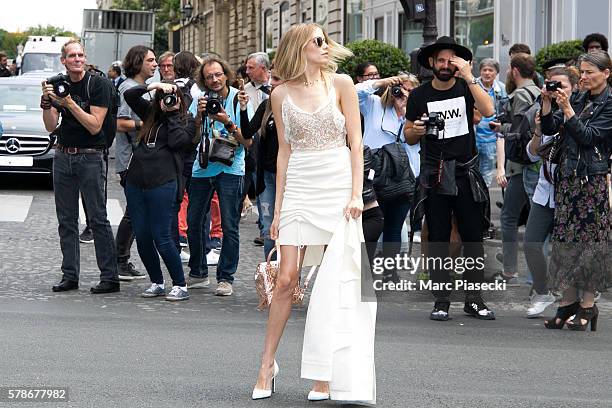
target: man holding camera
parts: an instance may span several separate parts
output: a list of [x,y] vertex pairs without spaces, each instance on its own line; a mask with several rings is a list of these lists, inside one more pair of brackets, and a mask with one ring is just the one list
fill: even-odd
[[[488,192],[479,171],[473,123],[474,105],[485,116],[494,115],[493,102],[472,74],[469,61],[473,58],[471,51],[460,45],[451,37],[439,37],[436,42],[422,49],[417,56],[420,65],[433,70],[433,80],[413,90],[408,100],[404,137],[409,144],[421,143],[421,167],[420,182],[426,193],[424,209],[429,235],[429,258],[442,259],[442,264],[435,261],[430,273],[434,288],[435,304],[429,319],[445,321],[449,319],[450,297],[454,271],[446,268],[445,258],[448,257],[452,214],[456,216],[459,231],[464,247],[463,257],[475,260],[466,269],[461,279],[473,283],[484,282],[484,270],[473,263],[484,256],[482,238],[489,225],[485,210],[488,203]],[[479,319],[492,320],[496,316],[484,303],[478,290],[466,291],[464,311]],[[462,78],[454,76],[458,72]]]
[[[90,75],[85,69],[86,59],[83,46],[77,40],[70,40],[61,49],[61,63],[66,67],[67,76],[59,75],[42,83],[41,107],[43,111],[43,120],[47,131],[58,133],[58,141],[53,166],[53,178],[58,228],[63,259],[61,268],[63,275],[61,282],[51,288],[55,293],[78,289],[80,266],[78,219],[79,209],[79,191],[81,192],[93,232],[97,263],[101,272],[99,284],[91,288],[91,293],[106,293],[117,292],[120,288],[116,260],[116,254],[112,230],[106,214],[105,180],[106,172],[104,154],[106,147],[106,139],[102,128],[111,100],[109,89],[102,83],[102,78]],[[61,115],[61,126],[57,127]]]
[[[191,104],[190,110],[196,119],[196,128],[201,129],[202,139],[198,149],[198,157],[194,163],[189,193],[188,220],[188,241],[190,250],[189,275],[186,280],[190,289],[209,287],[208,268],[203,249],[202,228],[203,219],[209,210],[213,194],[216,190],[219,199],[223,237],[222,246],[216,274],[218,286],[215,294],[219,296],[229,296],[233,294],[232,286],[239,259],[239,241],[240,203],[242,197],[243,177],[245,173],[245,147],[249,147],[253,140],[243,138],[240,129],[240,110],[237,97],[238,89],[228,86],[233,80],[233,74],[227,62],[216,56],[210,55],[203,61],[198,73],[197,82],[199,87],[204,90]],[[250,102],[247,109],[249,119],[253,118],[253,109]]]

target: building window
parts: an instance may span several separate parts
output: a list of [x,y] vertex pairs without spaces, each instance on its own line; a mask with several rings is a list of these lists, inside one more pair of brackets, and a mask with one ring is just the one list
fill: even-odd
[[363,39],[363,17],[364,7],[363,0],[345,0],[345,8],[344,6],[345,14],[344,18],[345,24],[345,43],[361,40]]
[[474,66],[477,67],[479,62],[483,59],[489,57],[493,57],[494,8],[494,0],[456,0],[454,14],[454,36],[459,43],[472,50],[474,57]]
[[264,37],[264,47],[267,53],[273,51],[273,36],[274,32],[273,21],[273,11],[269,9],[264,12],[264,25],[263,29]]
[[282,35],[289,30],[290,26],[290,22],[289,3],[286,1],[280,5],[279,12],[279,40]]
[[419,48],[423,42],[423,37],[422,24],[413,21],[409,21],[405,17],[404,13],[400,13],[398,19],[399,23],[398,48],[402,49],[408,56],[415,48]]
[[384,41],[384,17],[379,17],[374,20],[374,27],[375,39],[380,41]]
[[318,24],[322,26],[323,28],[327,29],[328,15],[328,0],[313,0],[313,21]]

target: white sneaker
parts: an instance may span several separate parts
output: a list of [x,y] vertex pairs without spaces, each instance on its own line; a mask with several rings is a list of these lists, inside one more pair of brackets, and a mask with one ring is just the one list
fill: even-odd
[[212,250],[206,255],[207,265],[209,266],[213,266],[218,264],[219,260],[219,253],[214,250]]
[[413,243],[421,243],[421,231],[416,231],[414,234],[413,239]]
[[527,310],[526,314],[528,318],[536,317],[543,313],[546,308],[554,303],[556,299],[553,295],[549,293],[543,295],[537,294],[532,297],[530,305]]
[[190,259],[190,254],[186,252],[181,250],[180,254],[181,262],[184,263],[188,263]]

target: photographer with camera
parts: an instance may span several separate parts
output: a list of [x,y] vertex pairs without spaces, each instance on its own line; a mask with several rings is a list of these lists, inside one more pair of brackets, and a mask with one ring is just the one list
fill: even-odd
[[[86,70],[86,58],[84,48],[78,40],[70,40],[62,46],[60,60],[66,69],[67,75],[58,75],[42,83],[41,107],[43,111],[43,120],[46,130],[58,134],[58,140],[53,165],[53,182],[59,235],[63,259],[61,268],[63,275],[61,282],[51,288],[55,292],[60,292],[78,289],[80,266],[78,218],[79,214],[79,190],[88,210],[89,220],[93,233],[97,263],[100,270],[100,282],[90,289],[92,293],[105,293],[116,292],[120,290],[113,233],[106,213],[106,198],[105,191],[106,163],[104,157],[107,141],[106,137],[102,129],[111,101],[110,89],[102,82],[103,78],[90,75]],[[61,116],[61,126],[57,126]]]
[[[401,72],[397,76],[381,79],[375,79],[356,84],[356,88],[359,101],[360,111],[364,121],[363,143],[371,149],[378,149],[388,144],[401,142],[407,156],[409,164],[415,179],[419,177],[420,167],[420,144],[410,145],[404,142],[402,131],[405,120],[407,100],[412,90],[420,85],[415,75]],[[401,245],[401,232],[412,203],[409,197],[386,199],[377,196],[377,200],[367,203],[363,211],[364,233],[367,243],[368,230],[367,226],[370,219],[383,219],[383,238],[385,257],[392,257],[399,252]],[[373,234],[371,238],[374,243],[379,239]],[[377,95],[378,90],[383,90],[382,96]]]
[[[239,260],[239,238],[240,206],[245,170],[245,147],[251,146],[252,140],[243,138],[240,128],[240,112],[237,89],[229,86],[234,76],[227,62],[214,55],[210,55],[203,60],[198,72],[197,82],[200,88],[205,90],[191,103],[190,111],[196,118],[196,127],[201,128],[202,136],[198,149],[198,157],[194,163],[189,194],[188,221],[188,241],[190,250],[189,273],[186,284],[191,288],[203,288],[209,286],[208,269],[202,241],[202,225],[204,217],[209,210],[213,194],[216,190],[219,200],[223,237],[221,251],[217,268],[217,283],[216,296],[229,296],[233,294],[232,284]],[[253,108],[249,102],[247,110],[249,118],[253,118]]]
[[[119,87],[121,102],[117,115],[117,129],[115,149],[115,169],[121,180],[120,183],[124,188],[129,161],[136,146],[136,140],[143,123],[142,119],[133,111],[124,98],[125,92],[133,87],[144,85],[146,81],[154,75],[157,65],[154,52],[151,48],[141,45],[137,45],[130,48],[123,61],[124,72],[127,78]],[[117,229],[116,237],[117,259],[120,280],[131,281],[145,278],[144,273],[135,269],[134,265],[129,260],[134,237],[129,209],[127,205],[123,217]],[[144,97],[151,98],[146,93]]]
[[[125,192],[137,243],[138,252],[151,280],[151,286],[143,292],[142,297],[157,297],[165,294],[164,280],[159,261],[160,255],[172,278],[173,286],[165,300],[174,301],[185,300],[189,298],[179,253],[171,236],[171,219],[176,216],[175,210],[176,204],[182,199],[183,187],[183,161],[182,152],[193,140],[195,133],[195,120],[185,106],[181,90],[175,84],[155,82],[147,86],[139,85],[126,90],[124,97],[130,108],[145,121],[137,136],[135,149],[127,168]],[[157,91],[152,101],[141,98],[146,93],[153,90]]]
[[[428,257],[443,259],[448,256],[451,230],[451,214],[456,216],[460,236],[464,246],[464,258],[476,260],[484,258],[483,235],[488,229],[490,222],[488,215],[488,191],[478,168],[478,156],[473,123],[474,105],[484,117],[494,115],[494,107],[491,99],[478,83],[471,71],[472,52],[449,37],[439,37],[435,43],[421,49],[417,57],[420,64],[433,70],[434,77],[432,81],[422,85],[411,92],[408,102],[404,135],[409,144],[421,143],[422,155],[420,181],[425,191],[424,211],[429,234],[430,249]],[[464,312],[480,319],[493,320],[496,316],[484,303],[479,290],[466,291]],[[449,319],[450,295],[452,291],[446,288],[433,291],[435,303],[429,319],[445,321]],[[450,270],[441,267],[438,261],[430,273],[434,284],[452,284],[453,280]],[[465,270],[462,278],[471,283],[481,283],[484,279],[484,271],[473,266]],[[454,77],[457,71],[461,77]]]

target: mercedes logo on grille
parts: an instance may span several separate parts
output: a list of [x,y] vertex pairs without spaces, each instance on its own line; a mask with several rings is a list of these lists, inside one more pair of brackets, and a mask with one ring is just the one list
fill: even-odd
[[14,154],[18,152],[20,149],[20,144],[17,138],[11,138],[9,139],[8,139],[5,146],[8,153]]

